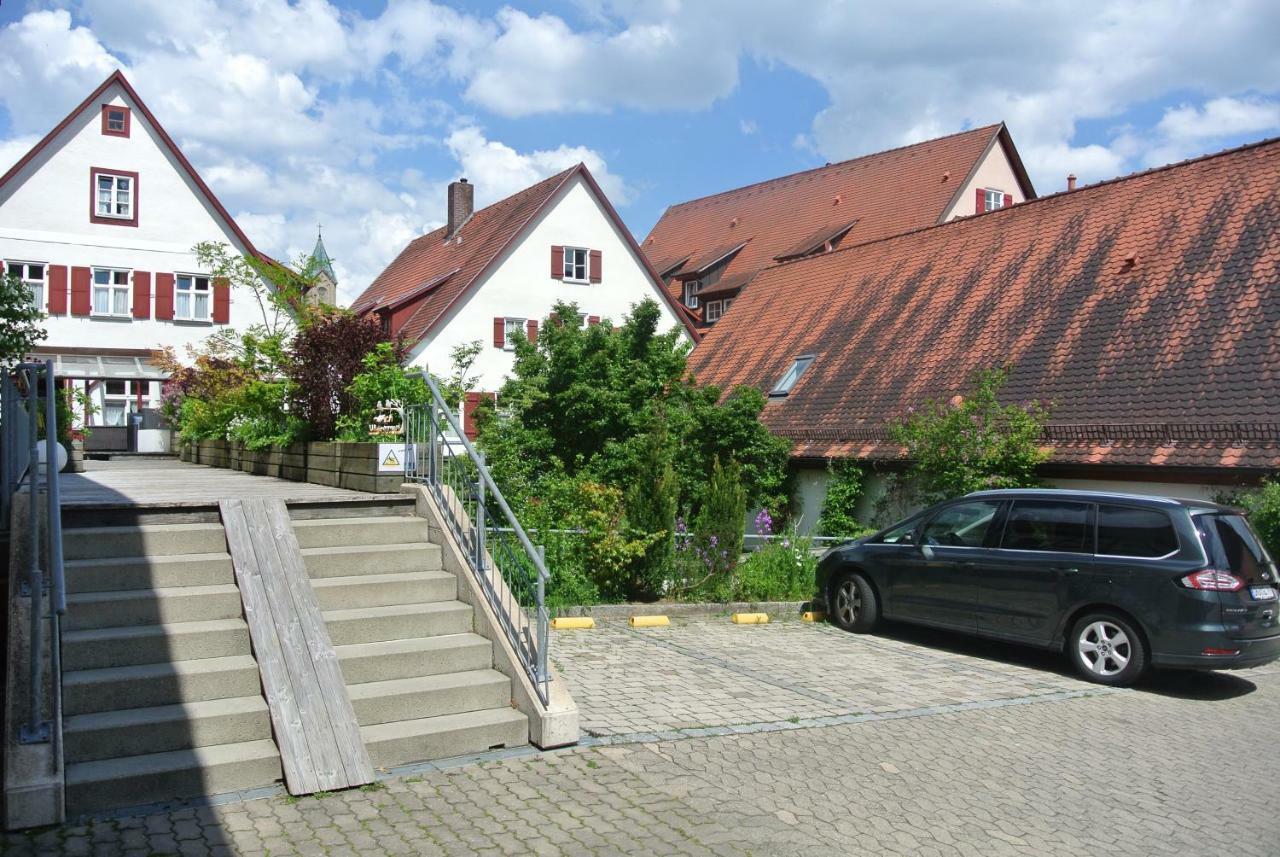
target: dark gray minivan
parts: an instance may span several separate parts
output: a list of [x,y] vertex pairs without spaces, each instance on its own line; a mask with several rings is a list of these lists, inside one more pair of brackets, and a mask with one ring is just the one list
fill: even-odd
[[816,599],[838,627],[857,632],[870,631],[880,617],[962,631],[986,637],[1065,651],[1080,674],[1090,681],[1111,685],[1130,685],[1149,667],[1226,669],[1262,665],[1280,657],[1276,567],[1241,510],[1208,502],[1102,492],[1027,489],[979,492],[931,507],[880,533],[832,548],[820,561],[816,577]]

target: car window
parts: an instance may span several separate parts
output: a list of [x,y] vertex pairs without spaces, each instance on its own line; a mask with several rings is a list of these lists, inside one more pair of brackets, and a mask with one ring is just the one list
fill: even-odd
[[919,518],[915,518],[898,525],[885,532],[877,541],[886,544],[912,544],[914,532],[918,524]]
[[999,507],[999,501],[976,501],[949,506],[938,512],[924,527],[921,533],[921,543],[929,545],[967,547],[982,547]]
[[1216,566],[1243,576],[1250,581],[1263,579],[1269,562],[1269,556],[1246,519],[1240,515],[1226,514],[1208,514],[1197,517],[1197,525],[1212,563]]
[[1052,500],[1015,501],[1006,523],[1001,546],[1006,549],[1065,552],[1091,552],[1092,547],[1088,539],[1089,504]]
[[1108,505],[1098,505],[1097,552],[1101,555],[1135,557],[1161,557],[1172,553],[1178,549],[1179,543],[1172,521],[1166,513],[1160,510]]

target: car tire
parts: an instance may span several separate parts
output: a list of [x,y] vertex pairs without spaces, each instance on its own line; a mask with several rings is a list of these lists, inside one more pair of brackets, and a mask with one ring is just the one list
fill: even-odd
[[1131,621],[1114,613],[1098,612],[1085,615],[1075,623],[1066,642],[1067,652],[1077,672],[1087,681],[1110,686],[1128,686],[1138,680],[1146,670],[1149,663],[1149,656],[1144,638]]
[[848,572],[839,577],[831,590],[830,597],[831,617],[834,624],[844,630],[856,633],[867,633],[873,629],[879,618],[879,605],[875,591],[864,576],[857,572]]

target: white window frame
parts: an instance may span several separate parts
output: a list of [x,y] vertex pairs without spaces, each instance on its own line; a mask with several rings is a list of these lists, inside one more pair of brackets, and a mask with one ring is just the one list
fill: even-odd
[[[590,271],[590,252],[588,248],[565,246],[563,250],[563,278],[565,282],[582,283],[589,283]],[[581,277],[577,273],[580,267]],[[578,263],[580,253],[581,263]]]
[[699,306],[699,299],[698,294],[701,290],[703,285],[701,280],[686,280],[683,285],[684,299],[685,306],[690,309],[697,309]]
[[779,380],[769,394],[770,397],[783,397],[788,395],[806,371],[816,358],[815,354],[805,354],[796,357],[788,370]]
[[1004,201],[1005,192],[994,188],[984,188],[984,211],[990,211],[1002,209],[1004,206]]
[[[131,270],[111,267],[96,266],[91,269],[90,295],[91,299],[91,315],[99,317],[120,318],[132,318],[131,300],[132,296]],[[98,310],[97,295],[100,289],[105,289],[108,294],[108,307],[113,308],[104,312]],[[114,311],[115,301],[115,295],[118,291],[124,293],[124,302],[125,308],[123,312]],[[98,279],[99,272],[107,272],[110,276],[110,282],[106,284],[99,284]],[[115,282],[117,274],[123,274],[125,282],[121,284]]]
[[[12,268],[17,265],[22,271],[16,275],[31,291],[33,303],[36,308],[43,310],[47,291],[48,263],[13,260],[7,260],[4,264],[4,272],[6,276],[12,275]],[[42,273],[39,279],[30,277],[30,270],[31,266],[40,266]]]
[[[127,427],[129,423],[129,414],[138,413],[137,404],[139,390],[136,385],[141,384],[147,385],[142,389],[143,407],[147,407],[150,401],[150,382],[143,380],[121,379],[108,379],[103,382],[102,392],[102,399],[103,403],[102,412],[103,425],[113,427]],[[121,423],[112,423],[106,421],[110,406],[123,404],[123,415]],[[125,394],[109,393],[109,385],[115,383],[124,383]]]
[[[213,279],[210,275],[195,273],[176,273],[174,283],[174,319],[179,321],[212,322],[213,286]],[[202,279],[206,281],[206,290],[204,291],[206,312],[203,316],[194,314],[195,299],[198,293],[196,289],[197,281]],[[188,297],[188,313],[182,314],[179,310],[179,297]],[[184,278],[188,281],[187,287],[183,287]]]
[[719,320],[723,315],[724,308],[722,300],[710,300],[706,302],[704,312],[704,321],[711,323]]
[[503,351],[515,351],[515,344],[512,338],[512,333],[518,331],[527,334],[527,323],[528,319],[512,317],[504,317],[504,340]]
[[[123,175],[106,171],[94,171],[93,175],[94,187],[95,211],[96,216],[128,221],[132,221],[136,212],[136,198],[137,180],[132,176]],[[112,180],[108,209],[105,213],[102,209],[101,189],[100,183],[103,178],[108,178]],[[123,214],[118,212],[121,191],[119,184],[123,180],[130,183],[125,191],[127,211]]]

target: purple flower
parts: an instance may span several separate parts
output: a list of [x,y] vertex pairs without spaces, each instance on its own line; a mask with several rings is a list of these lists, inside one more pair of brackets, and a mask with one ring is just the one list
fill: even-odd
[[718,536],[712,534],[709,539],[709,543],[712,548],[715,548],[718,544]]
[[773,531],[773,521],[766,507],[762,508],[755,518],[754,523],[756,531],[759,535],[770,535]]

